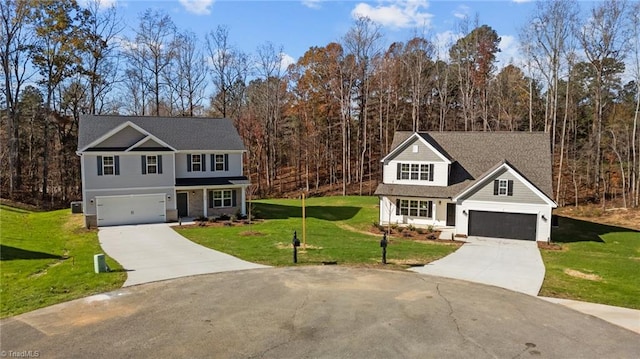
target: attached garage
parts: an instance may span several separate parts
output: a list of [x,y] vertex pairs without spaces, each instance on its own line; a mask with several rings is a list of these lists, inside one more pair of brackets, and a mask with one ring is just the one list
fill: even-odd
[[154,223],[159,223],[166,222],[166,211],[165,194],[147,194],[143,195],[109,196],[96,197],[97,219],[98,226],[124,225],[129,224]]
[[469,212],[468,235],[473,236],[492,237],[513,239],[536,240],[536,236],[537,214],[498,212],[480,211],[472,210]]

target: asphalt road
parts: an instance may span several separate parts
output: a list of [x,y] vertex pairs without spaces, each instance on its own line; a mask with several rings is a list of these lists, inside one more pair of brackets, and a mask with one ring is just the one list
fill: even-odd
[[196,276],[124,288],[117,291],[50,307],[0,321],[0,348],[6,357],[11,353],[36,352],[40,358],[84,357],[109,358],[385,358],[636,358],[640,352],[640,335],[595,318],[531,296],[513,292],[500,288],[406,272],[328,266],[263,269]]

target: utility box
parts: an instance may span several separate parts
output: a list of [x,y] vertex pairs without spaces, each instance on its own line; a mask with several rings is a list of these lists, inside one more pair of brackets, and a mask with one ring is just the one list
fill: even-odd
[[82,202],[80,201],[73,201],[75,202],[71,202],[71,212],[75,214],[83,213],[82,204]]
[[108,272],[108,267],[106,263],[106,259],[104,254],[98,254],[94,255],[94,267],[95,273],[104,273]]

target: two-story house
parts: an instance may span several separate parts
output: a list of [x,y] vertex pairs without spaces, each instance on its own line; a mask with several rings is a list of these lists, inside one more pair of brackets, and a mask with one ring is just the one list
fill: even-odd
[[380,215],[379,222],[383,225],[390,224],[454,228],[456,235],[492,237],[546,241],[550,238],[552,209],[558,207],[552,198],[552,168],[549,135],[542,133],[514,132],[396,132],[390,152],[383,159],[383,180],[374,193],[380,197]]
[[250,182],[243,174],[243,161],[244,145],[232,122],[228,119],[115,116],[98,116],[89,115],[80,117],[77,154],[81,157],[83,208],[87,227],[176,221],[180,217],[191,217],[245,214],[245,191]]

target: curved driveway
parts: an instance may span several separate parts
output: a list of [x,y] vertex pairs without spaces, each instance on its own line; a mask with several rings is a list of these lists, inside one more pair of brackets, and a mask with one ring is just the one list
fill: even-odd
[[262,268],[267,266],[252,263],[239,259],[230,255],[213,250],[192,242],[178,234],[167,224],[136,225],[107,227],[101,227],[98,233],[100,244],[106,253],[120,263],[127,272],[128,276],[124,286],[128,286],[181,277],[211,273]]
[[532,241],[476,237],[469,237],[463,246],[450,255],[421,267],[412,268],[411,270],[419,273],[463,280],[496,286],[531,295],[536,296],[541,288],[545,274],[545,268],[536,242]]

